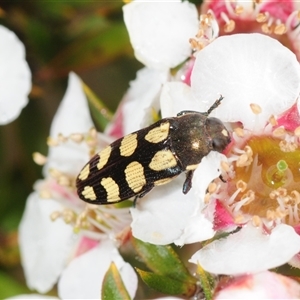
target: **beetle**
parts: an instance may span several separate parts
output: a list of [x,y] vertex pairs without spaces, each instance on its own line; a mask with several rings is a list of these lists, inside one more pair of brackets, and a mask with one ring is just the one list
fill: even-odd
[[134,197],[134,202],[148,193],[156,186],[168,183],[182,172],[186,172],[186,177],[183,187],[183,193],[187,194],[192,186],[192,179],[194,171],[203,158],[212,151],[222,152],[230,142],[230,134],[224,125],[219,119],[207,116],[218,106],[224,98],[222,96],[204,113],[193,111],[181,111],[174,117],[164,118],[149,126],[125,136],[110,144],[97,154],[83,167],[76,180],[77,192],[79,197],[86,202],[94,204],[113,204]]

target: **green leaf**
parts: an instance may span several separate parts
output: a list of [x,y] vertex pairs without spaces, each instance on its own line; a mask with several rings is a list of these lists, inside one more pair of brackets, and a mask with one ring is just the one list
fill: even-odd
[[103,131],[106,127],[108,123],[112,120],[112,114],[109,110],[104,104],[93,92],[87,85],[82,82],[83,89],[85,94],[86,95],[90,105],[91,111],[95,121],[97,124],[100,130]]
[[148,243],[143,242],[137,239],[133,238],[133,245],[135,249],[138,254],[142,259],[150,270],[152,270],[155,274],[160,275],[174,279],[183,282],[195,284],[196,280],[189,272],[174,250],[170,245],[165,246],[155,245]]
[[204,295],[206,300],[211,300],[213,295],[212,295],[215,284],[215,281],[213,277],[210,273],[208,273],[199,265],[198,264],[197,273],[199,274],[199,278]]
[[0,299],[4,299],[10,297],[20,294],[25,294],[29,293],[29,290],[24,286],[17,282],[17,281],[7,274],[3,272],[0,272],[0,280],[1,284],[0,293]]
[[102,285],[102,292],[101,299],[105,300],[112,300],[110,299],[119,300],[124,300],[131,299],[125,286],[123,282],[119,272],[114,262],[112,262],[108,270],[105,275]]
[[196,285],[171,278],[163,275],[159,275],[151,272],[147,272],[136,268],[136,269],[138,273],[141,277],[144,282],[150,287],[162,293],[170,295],[180,295],[190,297],[195,294],[196,290]]

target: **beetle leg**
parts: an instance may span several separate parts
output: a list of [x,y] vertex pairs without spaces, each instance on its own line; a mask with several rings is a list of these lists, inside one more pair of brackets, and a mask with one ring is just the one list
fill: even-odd
[[183,193],[186,194],[188,193],[192,186],[192,181],[194,170],[189,170],[186,174],[186,179],[183,185]]

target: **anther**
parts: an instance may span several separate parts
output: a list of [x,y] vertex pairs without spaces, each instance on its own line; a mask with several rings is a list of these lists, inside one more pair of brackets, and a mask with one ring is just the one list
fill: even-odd
[[40,165],[44,165],[47,161],[47,157],[38,152],[34,152],[33,155],[33,159],[36,164]]
[[55,139],[50,136],[47,138],[47,143],[48,147],[54,147],[59,145],[59,144],[58,140]]
[[273,136],[276,137],[281,137],[285,136],[286,132],[284,127],[279,127],[275,129],[272,133]]
[[70,138],[73,142],[80,143],[83,141],[84,137],[82,134],[76,133],[78,134],[74,133],[70,135]]
[[237,135],[239,137],[244,137],[244,129],[243,129],[239,127],[237,128],[235,128],[234,131]]
[[241,192],[244,192],[245,191],[247,187],[247,183],[242,180],[238,180],[236,184],[236,188],[239,189],[240,189]]
[[261,107],[257,104],[253,103],[252,104],[251,102],[250,107],[253,113],[257,115],[261,113],[262,111]]
[[282,34],[286,33],[287,30],[285,25],[283,24],[279,24],[275,26],[274,33],[278,35],[284,35]]
[[294,134],[296,137],[300,137],[300,126],[298,127],[294,130]]
[[259,216],[255,215],[252,217],[252,222],[253,226],[258,227],[261,225],[261,218]]

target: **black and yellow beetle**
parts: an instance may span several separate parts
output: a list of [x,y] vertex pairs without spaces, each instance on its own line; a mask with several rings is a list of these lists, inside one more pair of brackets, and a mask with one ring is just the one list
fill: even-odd
[[216,118],[208,118],[209,114],[222,102],[222,95],[210,108],[207,112],[203,113],[192,111],[183,111],[178,113],[177,117],[165,118],[147,127],[118,139],[93,157],[83,168],[77,178],[76,182],[78,195],[84,201],[95,204],[109,204],[119,202],[133,197],[140,198],[147,194],[155,186],[166,184],[182,172],[186,171],[186,179],[183,185],[183,194],[188,193],[191,187],[193,172],[204,157],[212,150],[222,152],[230,142],[230,137],[229,133],[221,121]]

